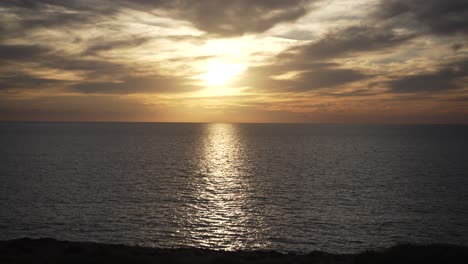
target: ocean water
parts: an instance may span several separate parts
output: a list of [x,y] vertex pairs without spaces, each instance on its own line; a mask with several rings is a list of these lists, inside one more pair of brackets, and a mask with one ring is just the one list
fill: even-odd
[[182,124],[160,123],[0,123],[0,240],[22,237],[48,237],[78,241],[92,241],[163,247],[198,247],[223,250],[256,249],[301,252],[320,250],[332,252],[354,252],[408,242],[421,243],[447,243],[468,245],[468,126],[377,126],[286,124]]

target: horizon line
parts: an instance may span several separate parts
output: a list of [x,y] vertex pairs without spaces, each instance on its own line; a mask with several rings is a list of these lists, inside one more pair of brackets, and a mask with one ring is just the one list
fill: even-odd
[[191,121],[193,122],[185,121],[114,121],[110,120],[106,121],[84,120],[75,121],[57,120],[0,120],[0,123],[67,123],[112,123],[119,124],[117,123],[153,124],[151,123],[158,124],[269,124],[302,125],[377,125],[400,126],[405,125],[409,126],[414,125],[426,126],[435,125],[444,125],[467,126],[468,123],[374,123],[370,122],[366,123],[354,122],[231,122],[213,121]]

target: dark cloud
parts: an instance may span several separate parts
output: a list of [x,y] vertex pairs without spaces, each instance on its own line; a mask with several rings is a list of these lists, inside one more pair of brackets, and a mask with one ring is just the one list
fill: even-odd
[[379,94],[379,93],[372,91],[368,89],[358,89],[348,92],[343,92],[327,93],[323,93],[322,95],[334,97],[354,97],[358,96],[359,97],[370,96],[374,96]]
[[468,102],[468,95],[462,95],[460,96],[459,96],[455,98],[444,99],[446,100],[444,101],[453,102]]
[[388,28],[364,26],[353,26],[331,32],[318,41],[305,45],[292,48],[280,55],[285,59],[295,55],[312,61],[337,58],[360,52],[370,52],[377,51],[399,45],[413,38],[415,35],[403,35],[397,34],[392,30]]
[[[317,41],[298,46],[293,47],[279,54],[273,64],[259,67],[250,68],[247,72],[247,77],[239,84],[272,90],[302,91],[325,88],[332,88],[346,84],[370,78],[372,76],[357,69],[351,69],[345,68],[331,61],[342,58],[356,56],[362,53],[377,52],[400,45],[412,39],[415,35],[406,35],[398,34],[389,28],[374,26],[352,26],[340,29],[329,33]],[[293,72],[297,74],[291,78],[278,80],[274,78]]]
[[24,60],[34,61],[37,57],[46,55],[51,50],[45,47],[36,45],[0,45],[0,60],[17,61],[26,61]]
[[[82,56],[64,55],[40,46],[30,45],[0,45],[0,61],[6,62],[0,81],[0,89],[5,90],[26,89],[65,88],[71,91],[88,94],[92,93],[109,94],[157,93],[175,93],[198,90],[200,87],[193,85],[184,77],[171,77],[158,75],[154,73],[137,76],[138,72],[129,65],[98,58],[83,58]],[[82,77],[82,81],[70,81],[51,78],[46,78],[38,77],[33,74],[28,74],[12,73],[12,62],[30,63],[36,66],[29,71],[34,72],[34,69],[40,69],[59,70],[77,74]],[[87,53],[95,53],[103,50],[107,50],[113,47],[130,45],[143,40],[137,40],[126,43],[105,43],[101,46],[93,46]],[[110,80],[108,81],[92,81],[94,80]],[[28,69],[21,67],[22,71]]]
[[405,76],[389,82],[390,91],[397,93],[410,93],[433,92],[439,92],[448,90],[465,88],[466,84],[463,80],[468,77],[468,60],[463,60],[445,65],[435,72],[427,73]]
[[95,55],[100,52],[125,48],[131,48],[139,46],[149,41],[151,39],[148,37],[130,37],[129,39],[125,39],[109,41],[104,40],[100,39],[95,42],[98,42],[87,47],[87,49],[81,54],[86,55]]
[[49,78],[44,78],[36,77],[31,75],[23,74],[12,74],[14,75],[2,76],[0,79],[0,90],[24,89],[40,89],[49,88],[53,87],[57,85],[63,85],[67,82],[65,81]]
[[367,78],[368,76],[356,70],[349,69],[321,67],[315,67],[317,68],[299,74],[297,78],[290,82],[291,86],[294,90],[308,90],[322,88],[331,88],[345,84],[350,83]]
[[306,14],[307,10],[307,5],[312,1],[298,0],[290,0],[286,1],[280,0],[259,0],[255,1],[247,0],[220,0],[216,1],[208,0],[201,0],[197,1],[189,0],[180,0],[178,1],[171,1],[167,9],[177,17],[190,21],[198,28],[204,31],[220,35],[239,35],[251,32],[262,32],[270,28],[279,23],[293,21]]
[[74,10],[87,10],[91,8],[93,1],[89,0],[70,0],[66,1],[60,0],[2,0],[1,5],[7,7],[11,7],[32,10],[37,10],[42,9],[45,7],[60,7],[69,9]]
[[376,17],[381,20],[385,20],[401,27],[414,27],[423,26],[427,28],[434,34],[446,35],[458,33],[464,34],[468,34],[468,1],[464,0],[386,0],[381,2]]
[[0,22],[2,25],[0,33],[5,37],[27,37],[27,33],[40,28],[55,29],[61,29],[71,31],[76,27],[82,27],[87,24],[90,25],[97,23],[103,18],[108,16],[116,11],[112,8],[106,8],[101,4],[85,0],[81,1],[30,0],[16,1],[5,0],[0,2],[0,8],[5,8],[3,12],[7,13],[15,16],[0,16]]
[[39,28],[63,28],[68,27],[67,29],[75,24],[81,27],[86,23],[92,23],[92,17],[87,16],[83,13],[68,13],[46,12],[39,12],[32,15],[24,14],[23,17],[14,28],[14,30],[20,29],[26,31],[30,31]]
[[451,49],[452,47],[452,50],[456,52],[457,51],[463,48],[463,44],[457,43],[453,44],[452,43]]
[[279,23],[293,21],[306,14],[309,4],[314,0],[259,0],[255,1],[245,0],[200,0],[196,1],[190,0],[161,0],[157,1],[143,0],[132,1],[128,0],[108,1],[104,0],[98,1],[61,1],[49,0],[11,1],[1,1],[0,6],[6,7],[21,17],[20,21],[16,21],[24,30],[39,27],[50,27],[85,23],[89,23],[103,17],[122,12],[123,8],[136,9],[149,12],[158,11],[164,11],[167,15],[176,19],[185,20],[190,22],[199,29],[212,34],[227,36],[231,36],[254,32],[262,32]]
[[[250,86],[258,89],[272,91],[286,91],[293,92],[314,90],[324,88],[333,88],[345,84],[369,78],[369,76],[357,70],[340,68],[338,64],[328,63],[305,63],[301,64],[296,61],[288,61],[288,63],[261,66],[249,68],[244,78],[237,83],[240,86]],[[277,78],[289,73],[297,73],[286,80]]]
[[110,82],[82,82],[69,87],[70,90],[88,94],[94,93],[103,94],[122,94],[145,93],[176,93],[189,91],[193,91],[199,88],[180,79],[158,76],[145,76],[141,77],[131,76],[126,76],[121,80],[117,80]]
[[97,59],[86,59],[80,58],[73,56],[61,56],[55,54],[46,59],[40,61],[36,60],[42,67],[49,68],[58,69],[68,71],[85,71],[88,78],[95,77],[111,75],[117,76],[128,72],[128,66],[118,63],[105,60]]

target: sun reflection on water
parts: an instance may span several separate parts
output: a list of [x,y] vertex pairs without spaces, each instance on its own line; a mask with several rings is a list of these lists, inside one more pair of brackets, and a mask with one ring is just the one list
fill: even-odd
[[211,124],[206,126],[206,133],[203,140],[201,155],[198,166],[198,173],[194,180],[194,202],[188,216],[191,227],[186,235],[189,243],[194,246],[199,247],[222,248],[226,250],[232,250],[250,248],[259,248],[265,245],[257,245],[261,231],[261,226],[259,218],[255,216],[254,206],[251,205],[249,197],[250,191],[248,162],[246,162],[246,146],[239,136],[238,126],[230,124]]

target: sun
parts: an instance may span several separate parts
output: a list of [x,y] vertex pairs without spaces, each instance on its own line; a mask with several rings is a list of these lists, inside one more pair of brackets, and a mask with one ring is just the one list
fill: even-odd
[[204,83],[208,86],[221,86],[226,84],[245,70],[245,65],[241,64],[225,63],[215,63],[209,64],[206,68],[206,72],[202,76]]

